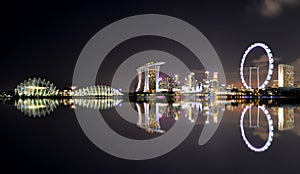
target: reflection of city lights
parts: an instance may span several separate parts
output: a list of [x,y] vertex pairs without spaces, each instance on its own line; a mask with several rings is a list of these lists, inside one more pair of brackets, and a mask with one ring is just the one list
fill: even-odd
[[256,152],[262,152],[268,149],[271,144],[273,140],[273,122],[269,113],[267,109],[261,106],[258,106],[258,109],[262,110],[264,113],[267,119],[268,123],[269,134],[268,135],[268,139],[264,146],[259,148],[258,147],[254,147],[248,140],[246,137],[243,124],[244,120],[245,113],[249,110],[247,109],[251,109],[251,106],[246,106],[243,111],[241,117],[240,122],[240,126],[241,132],[243,139],[248,147],[249,148],[253,151]]
[[19,110],[26,115],[35,117],[38,116],[44,116],[53,112],[58,105],[59,105],[58,100],[50,99],[20,99],[15,101],[15,107]]
[[28,108],[26,109],[35,109],[44,108],[47,106],[43,105],[30,105],[26,107]]
[[88,99],[78,98],[74,98],[72,101],[74,106],[81,107],[97,110],[102,110],[111,108],[117,106],[122,103],[123,99],[116,99],[112,98],[98,99],[92,98]]

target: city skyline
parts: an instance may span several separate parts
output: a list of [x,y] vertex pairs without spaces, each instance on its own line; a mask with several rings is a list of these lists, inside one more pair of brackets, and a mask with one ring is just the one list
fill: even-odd
[[104,1],[36,1],[5,1],[0,4],[1,65],[0,72],[1,146],[3,150],[1,161],[3,171],[11,173],[141,173],[145,174],[162,173],[295,173],[299,170],[300,136],[300,0],[254,0],[232,1],[217,0],[203,1],[157,1],[139,0],[121,1],[114,0]]

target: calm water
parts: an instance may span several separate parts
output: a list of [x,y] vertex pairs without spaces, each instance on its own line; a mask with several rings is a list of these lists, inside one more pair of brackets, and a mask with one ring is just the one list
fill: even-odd
[[[298,172],[298,167],[300,151],[300,103],[289,99],[276,100],[242,101],[224,101],[209,99],[181,98],[169,103],[161,99],[152,99],[147,102],[132,103],[120,100],[75,99],[67,100],[31,100],[3,101],[0,106],[1,116],[1,165],[3,170],[26,173],[109,173],[123,172],[130,173],[219,173],[223,172],[230,173],[275,173]],[[101,150],[86,136],[79,123],[75,114],[75,109],[100,111],[106,123],[116,132],[125,137],[139,140],[152,139],[162,136],[172,129],[178,122],[183,121],[186,125],[194,125],[192,131],[184,141],[172,151],[162,156],[153,159],[138,161],[121,159],[110,155]],[[204,125],[219,126],[209,141],[201,146],[197,144]],[[122,112],[129,115],[121,117]]]

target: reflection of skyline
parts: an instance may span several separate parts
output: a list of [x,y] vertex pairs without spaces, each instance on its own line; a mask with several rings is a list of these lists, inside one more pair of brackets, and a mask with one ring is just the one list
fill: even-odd
[[[294,128],[295,110],[293,106],[277,107],[272,108],[273,113],[271,116],[265,106],[253,106],[250,104],[245,107],[242,113],[240,123],[241,133],[244,140],[249,149],[256,152],[262,152],[267,150],[271,144],[273,140],[273,136],[278,137],[279,132],[293,130]],[[244,128],[248,128],[252,129],[252,135],[257,136],[262,140],[267,141],[265,145],[261,147],[257,147],[249,142],[245,133]],[[266,117],[267,121],[267,125],[265,124],[266,122],[262,121],[262,117]],[[253,107],[257,108],[257,112],[251,110]],[[263,129],[267,126],[268,128],[268,130],[266,133]],[[276,127],[276,122],[277,123],[277,127],[278,133],[272,126]],[[264,112],[264,116],[260,115],[260,110]],[[272,121],[277,119],[277,121]]]
[[219,102],[215,100],[201,100],[199,101],[180,101],[172,103],[154,102],[149,102],[137,103],[135,104],[137,109],[138,114],[138,118],[137,127],[141,128],[150,133],[163,133],[166,131],[160,123],[160,119],[172,119],[177,122],[179,119],[188,119],[191,124],[197,121],[198,116],[206,117],[204,123],[198,122],[201,124],[215,124],[219,123],[220,119],[219,118],[220,112],[225,110],[225,103]]
[[26,98],[28,99],[19,99],[14,102],[14,106],[19,110],[26,115],[30,116],[35,117],[45,116],[49,114],[55,110],[59,104],[58,100],[42,99],[32,99]]
[[79,98],[73,99],[62,99],[60,100],[56,99],[42,98],[28,98],[24,99],[20,98],[20,99],[14,101],[14,106],[19,110],[26,115],[30,116],[35,117],[45,116],[51,114],[59,105],[66,106],[67,106],[73,109],[80,107],[96,110],[103,110],[115,107],[116,106],[120,105],[123,100],[118,98],[116,99],[111,98],[99,99],[90,98],[90,99]]
[[[249,149],[255,152],[263,152],[267,150],[273,141],[274,129],[273,125],[273,121],[268,111],[265,107],[261,106],[257,106],[256,123],[254,126],[252,123],[252,116],[256,114],[252,114],[252,107],[251,105],[244,107],[240,120],[240,128],[242,137],[245,143]],[[256,132],[260,132],[259,134],[261,137],[266,133],[261,133],[260,117],[260,112],[262,111],[267,120],[268,133],[267,134],[267,139],[264,145],[260,146],[257,146],[252,143],[249,139],[246,134],[245,128],[250,128],[254,129],[253,133],[255,136]],[[248,117],[248,124],[245,124],[246,121],[245,121]],[[248,116],[247,114],[248,112]]]
[[294,108],[288,108],[280,107],[276,110],[278,110],[278,130],[282,131],[287,130],[293,129],[294,127]]
[[[166,102],[159,100],[152,100],[148,102],[139,102],[133,103],[138,114],[132,116],[137,118],[136,126],[149,133],[165,133],[173,126],[176,121],[183,119],[187,120],[189,125],[195,122],[197,125],[214,124],[218,124],[220,121],[220,113],[226,110],[230,112],[239,112],[242,108],[245,115],[241,117],[240,125],[242,137],[248,148],[256,152],[262,152],[268,150],[273,142],[273,138],[277,138],[285,131],[289,131],[298,135],[298,130],[300,129],[295,128],[295,114],[299,112],[299,108],[298,104],[291,104],[287,102],[278,101],[274,102],[276,100],[243,102],[208,99],[190,98],[183,98],[174,102]],[[55,99],[20,99],[9,102],[14,104],[14,106],[24,114],[30,117],[38,117],[47,115],[52,113],[59,105],[69,107],[73,109],[80,108],[84,108],[96,110],[101,110],[116,107],[126,107],[122,105],[123,100],[110,98],[104,99],[85,99],[81,98],[71,99],[63,99],[59,100]],[[261,141],[265,143],[265,145],[260,145]]]
[[77,98],[79,99],[70,99],[68,104],[76,107],[80,106],[79,107],[89,108],[87,109],[101,110],[108,109],[119,105],[123,100],[118,98],[114,99],[115,98],[96,99],[90,98],[92,99]]

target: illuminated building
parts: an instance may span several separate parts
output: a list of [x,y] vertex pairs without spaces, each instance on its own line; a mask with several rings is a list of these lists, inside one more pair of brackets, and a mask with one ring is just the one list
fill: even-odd
[[46,81],[45,79],[37,78],[39,79],[33,78],[34,79],[28,78],[30,79],[26,80],[18,85],[15,89],[15,95],[22,97],[44,97],[57,96],[59,91],[50,81]]
[[296,88],[300,88],[300,81],[294,81],[294,87]]
[[203,80],[204,82],[204,87],[203,85],[204,89],[204,92],[207,93],[209,92],[209,71],[205,71],[205,79]]
[[278,88],[278,80],[273,80],[273,86],[271,87],[275,88]]
[[218,90],[219,85],[218,78],[218,72],[214,72],[213,75],[213,80],[211,82],[211,92],[217,92]]
[[193,72],[189,74],[185,79],[185,85],[182,86],[182,90],[185,92],[195,92],[196,84],[197,83],[194,76],[195,76],[195,72],[194,74]]
[[179,76],[176,74],[174,77],[174,83],[178,83],[179,79]]
[[165,77],[159,81],[159,91],[172,91],[173,89],[176,85],[173,78],[172,78],[168,76]]
[[166,64],[164,63],[166,62],[149,62],[144,65],[138,68],[137,67],[138,77],[138,86],[137,84],[136,92],[158,92],[159,90],[159,79],[160,65]]
[[283,64],[279,64],[278,67],[278,86],[281,87],[293,87],[294,85],[294,67],[290,65]]
[[91,86],[82,88],[72,91],[72,92],[71,96],[76,97],[112,97],[119,96],[123,95],[120,91],[111,87],[103,85],[94,85],[96,86]]
[[192,88],[192,74],[189,74],[187,80],[187,86],[190,88]]
[[213,81],[218,81],[218,72],[214,72],[213,75]]
[[209,81],[209,71],[205,71],[206,79],[207,84]]

